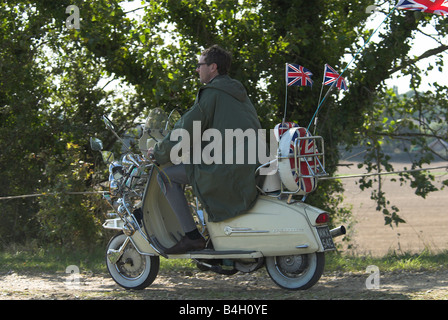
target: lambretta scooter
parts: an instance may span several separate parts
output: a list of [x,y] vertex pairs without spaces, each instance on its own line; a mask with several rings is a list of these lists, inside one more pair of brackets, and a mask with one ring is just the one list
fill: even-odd
[[[318,177],[325,175],[324,148],[323,139],[292,123],[284,124],[276,129],[278,141],[278,153],[275,159],[261,166],[258,171],[276,162],[276,173],[267,176],[259,188],[259,196],[254,206],[244,214],[221,222],[208,221],[207,211],[201,209],[199,202],[192,196],[191,207],[198,229],[207,241],[206,249],[180,254],[166,254],[165,250],[176,244],[183,235],[182,228],[159,186],[156,176],[166,167],[160,167],[145,158],[147,150],[168,133],[166,115],[161,109],[155,109],[150,112],[138,144],[141,154],[131,151],[128,143],[116,134],[113,123],[106,117],[102,117],[108,128],[122,141],[126,151],[119,161],[114,161],[110,152],[102,151],[103,157],[109,164],[110,191],[104,195],[117,217],[105,220],[103,228],[121,231],[108,242],[106,258],[108,271],[117,284],[127,289],[142,289],[154,282],[159,270],[160,256],[169,259],[193,259],[201,271],[209,270],[222,274],[231,275],[238,272],[248,273],[253,272],[264,266],[272,280],[280,287],[294,290],[311,288],[320,278],[325,266],[325,252],[335,250],[334,237],[345,234],[344,226],[329,230],[329,213],[303,202],[304,196],[316,189]],[[91,138],[92,150],[102,150],[101,140]]]

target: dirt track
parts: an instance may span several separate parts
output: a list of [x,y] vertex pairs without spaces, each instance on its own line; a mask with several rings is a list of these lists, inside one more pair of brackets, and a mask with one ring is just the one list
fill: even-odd
[[36,275],[12,273],[0,276],[0,300],[16,299],[20,300],[39,299],[47,300],[96,299],[174,300],[206,300],[210,299],[249,300],[344,299],[364,300],[377,299],[422,300],[448,300],[448,270],[441,272],[398,272],[379,274],[379,289],[367,289],[366,283],[375,284],[369,278],[369,273],[341,273],[337,272],[324,275],[316,285],[307,291],[286,291],[276,286],[263,269],[253,274],[239,274],[229,277],[204,272],[172,273],[161,272],[152,285],[144,290],[138,291],[127,291],[116,285],[108,275],[81,274],[78,283],[72,282],[70,277],[64,274],[44,274]]
[[[122,289],[107,275],[81,273],[79,283],[73,282],[65,273],[49,274],[18,274],[13,271],[0,275],[0,300],[16,299],[20,300],[41,299],[49,300],[94,299],[155,299],[159,300],[248,299],[260,300],[337,299],[377,299],[448,300],[448,269],[443,267],[443,271],[431,272],[410,272],[404,271],[380,274],[379,289],[367,289],[366,284],[370,273],[325,273],[319,282],[312,288],[306,291],[291,292],[281,289],[274,284],[263,269],[253,274],[239,274],[229,277],[204,272],[170,273],[161,271],[153,284],[144,291],[127,291]],[[426,247],[435,252],[448,249],[448,189],[431,194],[426,200],[416,196],[408,186],[400,187],[398,183],[391,183],[390,176],[385,178],[383,187],[388,194],[388,199],[400,208],[400,215],[408,222],[393,229],[384,225],[383,215],[375,210],[375,205],[370,198],[370,190],[361,192],[355,183],[358,179],[343,179],[346,190],[346,205],[353,205],[354,218],[358,221],[354,226],[354,236],[355,252],[364,254],[383,255],[389,251],[419,252]],[[350,169],[343,167],[340,174],[354,174],[360,172],[354,167]],[[439,182],[443,178],[438,176]]]

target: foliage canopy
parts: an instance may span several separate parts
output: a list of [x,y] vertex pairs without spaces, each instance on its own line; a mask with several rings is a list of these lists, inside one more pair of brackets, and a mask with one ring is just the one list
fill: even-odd
[[[301,64],[314,72],[314,89],[300,88],[288,91],[287,118],[306,127],[317,107],[324,64],[328,63],[339,71],[347,66],[347,56],[353,55],[373,31],[368,24],[371,13],[365,11],[372,1],[238,0],[176,0],[142,1],[137,9],[126,9],[127,1],[107,0],[85,1],[16,0],[0,3],[0,148],[1,196],[61,191],[89,191],[103,179],[93,173],[105,169],[98,155],[90,150],[88,142],[91,135],[103,139],[106,148],[112,148],[115,141],[99,119],[102,114],[109,114],[124,132],[143,119],[150,108],[161,107],[169,111],[175,108],[186,111],[191,105],[199,85],[194,69],[201,50],[218,43],[233,54],[232,76],[244,84],[256,108],[264,128],[272,128],[282,119],[285,97],[284,62]],[[438,158],[447,159],[446,148],[438,153],[429,147],[433,141],[447,141],[448,88],[435,82],[428,92],[419,91],[426,70],[419,69],[418,62],[432,56],[434,62],[429,66],[443,71],[443,54],[447,48],[440,40],[448,34],[448,20],[438,16],[397,10],[389,18],[377,41],[369,43],[356,61],[344,74],[349,83],[349,90],[343,94],[331,93],[320,112],[316,130],[326,141],[328,171],[333,174],[344,150],[361,147],[365,150],[363,164],[369,172],[394,171],[388,153],[392,147],[406,153],[416,148],[422,151],[411,155],[410,168],[418,168]],[[0,228],[0,242],[25,241],[36,238],[68,245],[84,238],[99,239],[102,210],[98,196],[72,197],[61,195],[57,197],[35,197],[0,201],[3,222]],[[329,180],[320,184],[319,190],[309,197],[310,203],[344,214],[339,207],[341,182]],[[380,177],[360,179],[361,188],[377,186],[372,195],[389,224],[401,222],[397,208],[390,204],[381,190]],[[409,55],[413,39],[427,25],[432,25],[438,34],[430,35],[440,44],[417,57]],[[400,181],[410,180],[417,193],[424,197],[435,188],[430,174],[419,172],[401,174]],[[400,96],[384,83],[398,72],[411,76],[412,95]],[[80,30],[67,28],[65,8],[74,4],[80,8]],[[374,1],[383,11],[374,14],[386,15],[396,1]]]

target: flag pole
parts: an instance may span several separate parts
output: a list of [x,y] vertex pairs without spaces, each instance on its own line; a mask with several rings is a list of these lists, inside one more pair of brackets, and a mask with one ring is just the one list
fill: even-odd
[[323,76],[321,89],[319,98],[318,102],[318,106],[320,101],[320,100],[322,96],[323,89],[325,80],[325,75],[326,67],[327,63],[326,65],[325,63]]
[[[352,59],[347,65],[339,76],[336,81],[336,83],[338,82],[342,75],[353,62],[357,57],[360,53],[371,40],[373,36],[379,29],[382,25],[391,15],[397,8],[397,6],[394,6],[394,7],[378,26],[370,36],[366,42],[364,44],[356,53],[353,57]],[[326,98],[331,90],[331,88],[330,88],[318,106],[316,111],[311,119],[307,129],[308,131],[314,119],[316,117],[318,112]]]
[[286,87],[285,94],[285,100],[284,115],[282,123],[282,126],[285,122],[286,118],[287,107],[287,103],[288,81],[288,76],[287,78],[288,70],[288,63],[286,63],[285,66],[285,83]]
[[[324,67],[324,71],[323,75],[321,88],[320,95],[318,101],[317,107],[319,107],[319,103],[321,99],[324,86],[325,78],[325,73],[327,64],[326,63]],[[315,135],[317,123],[318,118],[316,114],[316,116],[314,120],[314,130],[313,135]]]
[[335,82],[333,82],[329,89],[327,91],[324,97],[318,106],[318,107],[314,115],[308,126],[307,130],[309,130],[310,127],[312,122],[313,122],[313,119],[315,119],[314,125],[315,125],[314,129],[314,133],[315,133],[317,124],[317,114],[322,104],[325,100],[329,94],[332,90],[335,85],[338,81],[341,76],[340,74],[339,76]]

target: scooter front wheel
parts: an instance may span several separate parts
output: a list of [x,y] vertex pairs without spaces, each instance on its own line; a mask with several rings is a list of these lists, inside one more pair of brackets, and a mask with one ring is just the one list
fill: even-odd
[[[160,261],[158,256],[153,256],[143,255],[138,252],[130,240],[122,252],[120,257],[116,262],[112,262],[110,258],[106,254],[106,263],[108,271],[115,282],[125,289],[129,289],[140,290],[145,288],[151,284],[155,279],[159,271]],[[118,234],[109,241],[106,253],[111,249],[117,252],[125,242],[127,238],[127,236],[123,234]]]
[[269,275],[274,282],[280,287],[291,290],[303,290],[311,288],[320,278],[323,272],[325,264],[325,258],[324,253],[320,252],[299,255],[281,256],[276,256],[266,257],[266,268]]

